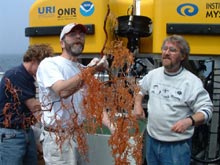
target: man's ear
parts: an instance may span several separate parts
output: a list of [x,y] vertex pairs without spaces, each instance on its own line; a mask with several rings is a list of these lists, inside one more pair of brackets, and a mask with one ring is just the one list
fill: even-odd
[[65,46],[64,41],[62,39],[60,42],[61,48],[64,48]]
[[184,61],[186,57],[185,53],[184,55],[183,53],[181,58],[183,62]]

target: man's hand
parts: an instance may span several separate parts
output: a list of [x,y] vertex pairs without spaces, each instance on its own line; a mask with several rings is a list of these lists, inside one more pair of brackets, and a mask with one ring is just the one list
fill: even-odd
[[87,66],[88,67],[94,67],[96,64],[97,66],[97,64],[100,60],[100,59],[96,57],[94,58],[93,58]]
[[86,66],[90,67],[94,67],[95,71],[99,72],[103,71],[107,69],[109,65],[107,60],[107,56],[105,54],[101,59],[95,58]]
[[192,122],[190,118],[186,118],[181,120],[180,120],[174,124],[172,128],[171,129],[172,131],[178,133],[182,133],[186,131],[190,126],[191,128]]

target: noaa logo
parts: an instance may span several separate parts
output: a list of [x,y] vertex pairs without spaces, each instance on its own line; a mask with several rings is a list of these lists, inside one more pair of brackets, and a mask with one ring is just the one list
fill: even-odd
[[182,4],[178,6],[177,11],[180,15],[185,16],[193,16],[197,14],[199,10],[197,6],[194,4],[188,3],[184,3],[186,4]]
[[84,16],[89,16],[93,14],[94,12],[94,8],[95,10],[94,5],[93,3],[89,1],[87,1],[83,2],[80,6],[80,13]]

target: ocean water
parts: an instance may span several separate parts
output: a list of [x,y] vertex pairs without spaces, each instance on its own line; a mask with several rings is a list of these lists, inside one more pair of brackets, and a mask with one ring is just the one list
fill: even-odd
[[9,54],[3,55],[5,54],[0,54],[0,72],[4,72],[11,68],[12,67],[16,66],[22,63],[23,59],[23,55],[21,54]]

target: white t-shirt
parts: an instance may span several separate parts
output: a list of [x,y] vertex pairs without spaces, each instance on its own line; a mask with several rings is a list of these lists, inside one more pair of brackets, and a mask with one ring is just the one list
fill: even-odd
[[211,118],[212,114],[213,106],[208,93],[203,87],[202,81],[197,77],[193,74],[187,70],[182,68],[176,75],[169,75],[164,72],[164,67],[160,67],[151,71],[140,80],[141,92],[143,95],[149,94],[148,107],[148,118],[147,129],[150,136],[156,139],[163,141],[178,141],[188,139],[193,135],[193,127],[191,127],[183,133],[176,133],[171,131],[171,126],[179,120],[183,119],[194,113],[199,111],[207,113],[206,115]]
[[78,90],[78,91],[66,99],[62,98],[55,93],[51,88],[52,85],[59,80],[66,80],[79,73],[80,71],[80,63],[74,62],[60,56],[56,56],[54,57],[49,57],[44,59],[40,64],[37,71],[37,80],[39,88],[39,99],[41,103],[42,107],[44,111],[42,115],[42,123],[47,126],[56,126],[56,120],[58,120],[62,121],[62,126],[64,127],[68,124],[66,123],[72,121],[70,118],[72,113],[75,112],[78,114],[78,120],[80,123],[84,119],[82,115],[82,101],[83,97],[82,95],[83,89]]

